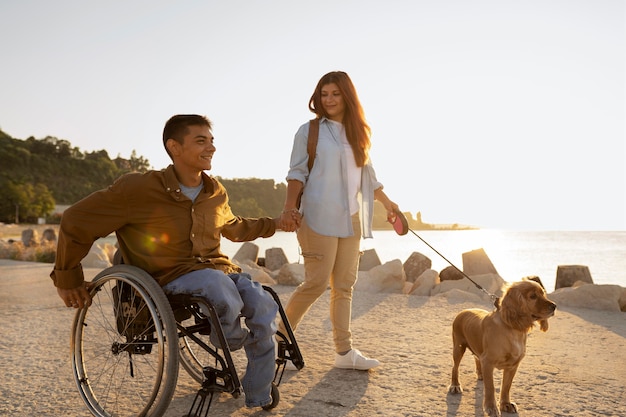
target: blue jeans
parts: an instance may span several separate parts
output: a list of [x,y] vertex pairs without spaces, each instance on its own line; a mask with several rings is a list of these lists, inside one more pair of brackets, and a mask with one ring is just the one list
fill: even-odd
[[[212,304],[216,311],[231,351],[244,347],[248,362],[245,375],[242,380],[246,406],[251,407],[264,406],[271,402],[271,384],[274,378],[275,368],[275,340],[276,326],[275,322],[278,306],[271,295],[257,282],[252,281],[249,275],[244,273],[227,275],[220,270],[204,269],[184,274],[163,287],[166,294],[191,294],[205,298]],[[212,328],[210,339],[215,346],[220,346]],[[241,315],[245,320],[246,328],[242,327],[240,319]]]

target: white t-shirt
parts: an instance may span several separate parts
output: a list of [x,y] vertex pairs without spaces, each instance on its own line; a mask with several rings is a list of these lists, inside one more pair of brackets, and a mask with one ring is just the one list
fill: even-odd
[[[347,167],[347,171],[349,206],[350,214],[352,215],[356,214],[359,210],[358,198],[357,197],[361,187],[361,172],[362,168],[357,166],[356,163],[353,150],[347,139],[346,134],[342,124],[340,131],[341,135],[340,139],[344,147],[346,153]],[[332,121],[338,124],[340,123]]]

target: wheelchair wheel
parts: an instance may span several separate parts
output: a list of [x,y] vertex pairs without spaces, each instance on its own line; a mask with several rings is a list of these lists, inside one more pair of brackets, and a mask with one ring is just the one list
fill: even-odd
[[[179,359],[180,363],[187,373],[196,381],[201,383],[207,378],[203,370],[207,367],[211,367],[220,372],[234,372],[234,369],[241,367],[245,368],[246,364],[245,357],[234,357],[232,352],[226,352],[216,347],[211,341],[208,332],[214,325],[207,324],[203,331],[197,331],[193,333],[193,338],[183,334],[179,336]],[[180,324],[188,329],[199,323],[193,316],[184,320],[180,321]],[[200,306],[196,303],[194,306],[199,312]],[[210,320],[203,313],[204,320]]]
[[271,390],[271,394],[272,402],[262,407],[262,409],[268,411],[276,407],[278,404],[280,400],[280,393],[278,387],[275,383],[272,383]]
[[[196,343],[190,338],[182,335],[179,339],[179,359],[182,366],[189,375],[197,382],[202,383],[205,377],[204,378],[203,368],[210,365],[215,367],[216,363],[216,358],[205,349]],[[197,334],[196,335],[199,339],[208,346],[214,349],[209,339],[209,335]],[[193,324],[193,317],[183,322],[183,326],[189,326]]]
[[78,310],[73,323],[71,343],[71,357],[75,380],[82,398],[93,416],[162,416],[168,407],[174,393],[178,376],[178,337],[175,319],[170,304],[158,283],[145,271],[129,265],[117,265],[104,270],[94,278],[90,291],[93,298],[91,306]]

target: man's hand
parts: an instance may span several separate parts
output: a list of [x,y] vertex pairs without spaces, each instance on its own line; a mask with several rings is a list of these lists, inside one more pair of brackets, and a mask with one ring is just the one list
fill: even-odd
[[91,297],[89,293],[90,283],[84,282],[81,286],[71,289],[63,289],[57,287],[57,291],[59,295],[64,302],[67,307],[82,308],[85,306],[90,306],[92,301]]
[[289,232],[294,232],[299,228],[301,224],[302,216],[300,212],[296,209],[289,210],[282,211],[280,218],[278,218],[278,226],[281,230]]

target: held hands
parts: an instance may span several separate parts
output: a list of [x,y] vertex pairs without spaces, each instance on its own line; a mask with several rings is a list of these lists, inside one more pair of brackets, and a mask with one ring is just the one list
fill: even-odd
[[279,219],[279,226],[282,230],[291,232],[295,231],[300,227],[302,216],[298,210],[294,208],[295,209],[285,210],[283,211]]
[[91,305],[92,299],[89,290],[91,286],[91,283],[84,282],[81,286],[71,289],[56,288],[59,295],[64,302],[67,307],[82,308]]

